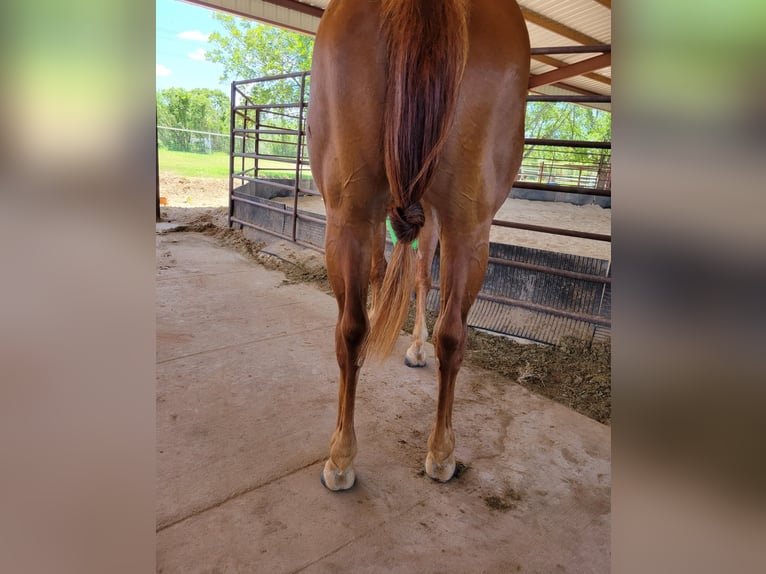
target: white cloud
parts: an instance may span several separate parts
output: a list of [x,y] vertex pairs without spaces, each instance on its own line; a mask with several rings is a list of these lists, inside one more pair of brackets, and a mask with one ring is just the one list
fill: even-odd
[[188,31],[185,31],[178,34],[177,37],[184,39],[198,41],[207,42],[209,35],[205,34],[198,30],[192,30]]
[[188,57],[194,60],[205,60],[206,51],[202,48],[198,48],[195,52],[188,53]]
[[156,64],[156,76],[168,76],[172,74],[172,70],[161,64]]

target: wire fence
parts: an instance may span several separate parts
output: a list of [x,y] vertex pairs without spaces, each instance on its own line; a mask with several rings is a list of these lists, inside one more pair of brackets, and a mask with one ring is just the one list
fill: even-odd
[[195,153],[208,154],[216,152],[223,152],[228,153],[229,149],[229,142],[230,134],[226,133],[217,133],[193,130],[183,128],[166,126],[157,126],[157,134],[158,144],[161,149],[165,149],[190,153]]
[[[169,126],[157,126],[158,144],[161,149],[191,153],[208,154],[221,152],[229,154],[230,149],[230,134],[201,131]],[[273,131],[259,140],[259,152],[277,157],[296,157],[297,136],[293,133],[287,133],[295,130],[297,125],[297,118],[292,114],[287,114],[280,112],[270,112],[265,110],[261,116],[261,128]],[[247,153],[256,153],[256,141],[251,138],[245,138],[241,135],[234,135],[236,149],[242,150]]]
[[570,148],[559,146],[532,144],[528,143],[525,150],[517,181],[573,186],[603,190],[611,189],[611,149],[581,148]]
[[[583,188],[606,189],[611,188],[611,149],[587,149],[535,144],[527,145],[517,181],[578,186]],[[264,155],[277,159],[296,158],[298,117],[294,111],[281,109],[277,110],[261,109],[257,115],[258,121],[253,124],[261,131],[261,137],[257,138],[234,134],[235,148],[243,153]],[[159,147],[163,149],[199,154],[228,153],[230,149],[230,134],[209,132],[166,126],[157,126]]]

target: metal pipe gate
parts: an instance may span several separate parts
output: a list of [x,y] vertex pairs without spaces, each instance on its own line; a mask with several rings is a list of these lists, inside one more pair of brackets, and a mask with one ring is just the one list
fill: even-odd
[[[229,197],[229,225],[256,229],[319,251],[323,251],[325,216],[299,210],[300,195],[319,195],[310,173],[305,127],[310,78],[309,72],[300,72],[231,83],[231,123]],[[593,340],[610,337],[611,322],[611,265],[609,261],[491,242],[488,269],[482,289],[468,319],[471,326],[537,341],[556,344],[567,335]],[[512,192],[564,193],[611,201],[611,144],[607,142],[588,142],[527,139],[524,144],[546,151],[549,161],[547,173],[541,161],[534,174],[523,165]],[[493,219],[493,225],[609,242],[612,236]],[[555,152],[557,148],[589,150],[600,159],[596,163],[560,164],[556,173]],[[602,102],[605,98],[592,96],[529,96],[527,101],[557,101]],[[428,307],[436,312],[439,302],[439,259],[437,255],[432,270],[434,285],[428,299]],[[287,94],[286,101],[263,102],[264,85],[280,86],[278,93]],[[276,197],[292,198],[291,206],[271,200]],[[556,174],[557,184],[544,181],[545,173]]]

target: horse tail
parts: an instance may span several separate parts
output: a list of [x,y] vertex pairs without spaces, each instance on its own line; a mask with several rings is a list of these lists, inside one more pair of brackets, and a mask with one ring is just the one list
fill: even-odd
[[384,161],[393,202],[388,215],[397,240],[385,276],[363,353],[382,359],[390,354],[408,311],[411,293],[414,286],[415,264],[412,245],[425,222],[425,215],[420,200],[431,181],[454,118],[459,89],[468,52],[466,0],[382,0],[382,31],[387,43],[388,54],[384,128]]

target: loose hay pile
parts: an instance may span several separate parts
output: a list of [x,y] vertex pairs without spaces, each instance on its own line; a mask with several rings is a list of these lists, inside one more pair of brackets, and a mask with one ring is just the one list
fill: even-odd
[[[520,343],[506,337],[490,334],[469,328],[465,361],[469,364],[491,370],[511,379],[532,391],[557,401],[603,424],[611,424],[611,344],[607,342],[590,342],[572,337],[564,338],[559,346]],[[411,333],[414,323],[414,307],[404,326],[405,331]],[[431,313],[427,313],[428,333],[432,333],[436,317]]]
[[605,424],[611,424],[611,343],[590,343],[573,337],[565,338],[559,346],[535,344],[522,344],[507,338],[488,334],[469,329],[468,346],[466,358],[470,363],[495,371],[514,380],[526,388],[566,405],[591,418]]

